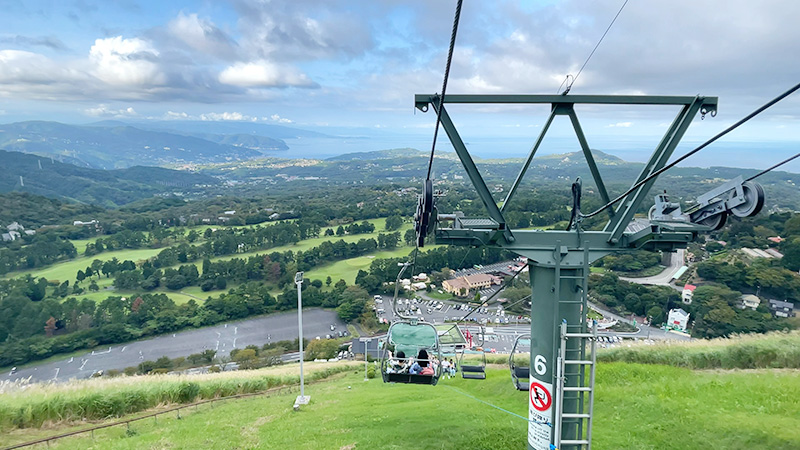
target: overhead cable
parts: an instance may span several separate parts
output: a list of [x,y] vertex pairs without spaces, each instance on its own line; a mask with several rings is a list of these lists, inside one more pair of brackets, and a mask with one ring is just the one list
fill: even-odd
[[647,177],[635,184],[629,189],[597,210],[589,214],[581,215],[582,218],[589,218],[598,214],[626,197],[631,193],[649,181],[693,155],[740,126],[798,90],[800,87],[800,82],[794,86],[766,103],[735,123],[711,138],[699,146],[680,157],[671,163],[656,171]]

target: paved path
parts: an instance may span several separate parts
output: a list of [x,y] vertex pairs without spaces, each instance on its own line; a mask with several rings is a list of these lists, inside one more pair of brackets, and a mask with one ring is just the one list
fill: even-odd
[[[136,365],[146,360],[155,360],[163,356],[174,358],[200,352],[209,349],[215,350],[218,357],[228,356],[232,349],[284,340],[294,340],[298,337],[297,316],[296,310],[267,316],[220,324],[200,329],[195,329],[124,344],[119,344],[72,357],[33,366],[22,369],[13,374],[6,372],[0,375],[0,382],[31,378],[30,381],[59,381],[74,378],[89,378],[95,371],[115,369],[119,370]],[[314,308],[303,310],[303,330],[305,339],[312,340],[319,336],[323,338],[331,332],[330,327],[333,323],[339,331],[346,329],[346,324],[339,319],[335,311]]]
[[675,254],[670,254],[671,258],[670,263],[662,272],[656,275],[648,277],[635,277],[637,278],[619,277],[622,280],[639,284],[654,285],[670,285],[672,278],[684,264],[685,249],[678,249]]

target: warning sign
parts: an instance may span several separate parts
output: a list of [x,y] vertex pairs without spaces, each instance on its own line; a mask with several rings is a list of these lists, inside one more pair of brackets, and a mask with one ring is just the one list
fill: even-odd
[[531,448],[535,450],[549,450],[552,438],[552,415],[551,411],[552,403],[552,384],[532,379],[529,391],[529,417],[528,442]]
[[529,390],[531,403],[536,410],[541,412],[549,410],[552,402],[552,398],[549,389],[545,388],[540,382],[532,382]]

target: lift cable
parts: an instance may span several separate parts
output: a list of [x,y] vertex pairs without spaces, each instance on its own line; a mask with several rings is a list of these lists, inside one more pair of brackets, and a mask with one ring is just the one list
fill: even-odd
[[[423,186],[422,196],[426,195],[425,189],[431,179],[432,165],[434,160],[435,150],[442,113],[444,101],[454,50],[460,18],[462,8],[463,0],[458,0],[456,7],[447,58],[445,72],[443,79],[442,92],[440,99],[432,145],[426,177],[426,182]],[[412,266],[412,275],[415,268],[420,245],[419,234],[416,239],[411,266]],[[427,233],[420,224],[420,228],[416,231],[419,233]],[[421,225],[423,220],[419,219]]]
[[443,80],[441,96],[439,102],[439,107],[437,113],[437,117],[427,173],[426,180],[430,180],[436,144],[445,96],[452,60],[460,18],[463,0],[458,0],[455,13],[448,53],[445,71]]
[[800,87],[799,83],[755,110],[746,116],[697,147],[638,182],[625,192],[592,213],[586,214],[581,214],[581,218],[589,218],[595,216],[626,197],[631,193],[649,181],[698,152],[717,140],[740,126],[798,90]]
[[787,159],[783,161],[774,165],[767,169],[766,169],[751,177],[746,179],[745,181],[750,181],[763,175],[797,158],[800,157],[800,152]]
[[528,422],[536,424],[544,425],[552,427],[554,425],[548,421],[540,421],[526,417],[520,415],[493,404],[489,402],[485,401],[467,393],[448,385],[444,385],[455,392],[477,401],[486,405],[494,408],[513,416],[521,419]]
[[562,95],[568,94],[575,82],[582,72],[608,33],[623,10],[627,4],[629,0],[625,0],[624,2],[613,19],[610,23],[605,31],[583,64],[576,75],[572,79],[571,83],[568,82],[570,76],[572,75],[567,75],[565,82],[562,82],[562,85],[567,82],[567,86],[565,90]]

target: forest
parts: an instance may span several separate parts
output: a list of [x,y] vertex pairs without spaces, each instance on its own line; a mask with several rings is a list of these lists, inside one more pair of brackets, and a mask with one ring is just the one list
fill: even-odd
[[[0,281],[0,366],[27,362],[66,352],[293,308],[294,299],[293,273],[380,251],[414,245],[414,230],[402,232],[416,203],[416,190],[393,184],[311,192],[302,189],[292,195],[265,195],[253,198],[218,197],[188,201],[170,197],[139,200],[117,209],[81,206],[26,194],[0,194],[0,204],[26,205],[25,217],[38,233],[0,245],[0,272],[14,276],[14,271],[46,268],[82,257],[94,259],[67,279],[48,279],[29,274]],[[705,243],[712,248],[725,239],[727,252],[744,246],[766,247],[766,237],[781,235],[784,239],[777,248],[786,254],[783,260],[749,262],[710,258],[697,264],[697,274],[708,283],[691,309],[697,337],[714,336],[743,331],[765,331],[787,326],[761,311],[748,312],[734,308],[734,294],[758,290],[796,301],[800,292],[800,278],[796,274],[800,252],[800,215],[778,212],[732,222]],[[342,320],[376,321],[369,311],[370,294],[390,293],[404,257],[374,258],[368,268],[358,271],[354,285],[329,277],[304,284],[304,304],[337,309]],[[671,288],[647,287],[620,281],[613,272],[590,277],[590,297],[611,308],[649,318],[655,323],[663,321],[670,308],[682,306],[678,292]],[[569,216],[567,191],[540,187],[520,192],[506,211],[511,227],[564,227]],[[512,259],[517,255],[498,249],[443,246],[422,251],[416,256],[415,270],[443,278],[451,270]],[[464,185],[450,184],[438,202],[440,211],[461,211],[468,216],[479,216],[484,210],[474,191]],[[636,251],[604,258],[594,265],[599,268],[627,274],[659,265],[659,253]],[[166,294],[194,286],[211,295],[206,299],[177,304]],[[155,249],[154,255],[142,260],[107,258],[104,254],[115,250]],[[318,244],[298,250],[270,251],[276,248],[315,238],[323,238]],[[80,298],[86,291],[97,292],[110,281],[112,290],[101,300]],[[515,299],[522,298],[529,287],[517,280],[507,294]],[[599,196],[588,193],[583,203],[587,210],[600,205]],[[97,219],[97,226],[71,226],[72,220]],[[602,226],[603,219],[599,217],[584,224],[590,229]],[[372,219],[385,218],[385,228],[377,231]],[[134,295],[114,295],[113,290],[121,290]],[[73,242],[83,242],[80,253]]]

